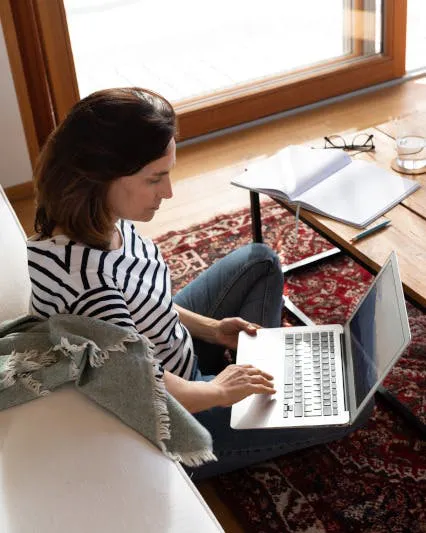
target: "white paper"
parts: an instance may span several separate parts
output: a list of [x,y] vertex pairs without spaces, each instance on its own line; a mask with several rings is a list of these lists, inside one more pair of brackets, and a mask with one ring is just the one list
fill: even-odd
[[330,217],[362,227],[368,224],[395,205],[419,187],[418,183],[412,180],[398,176],[373,164],[361,160],[353,162],[295,199]]
[[275,191],[283,193],[290,199],[302,193],[326,178],[338,170],[351,162],[350,157],[341,150],[335,150],[311,149],[305,146],[291,145],[264,160],[253,163],[243,174],[232,180],[232,184],[265,192]]

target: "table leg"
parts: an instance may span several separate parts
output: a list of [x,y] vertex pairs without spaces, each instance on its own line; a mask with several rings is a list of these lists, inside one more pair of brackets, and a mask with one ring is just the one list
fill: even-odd
[[250,205],[251,209],[252,229],[252,236],[253,242],[259,243],[263,243],[261,220],[259,195],[259,193],[250,190]]

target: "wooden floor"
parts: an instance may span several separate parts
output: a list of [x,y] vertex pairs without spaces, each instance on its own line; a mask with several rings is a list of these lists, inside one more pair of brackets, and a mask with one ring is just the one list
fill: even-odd
[[[249,200],[247,191],[229,185],[230,179],[244,167],[247,161],[270,154],[288,144],[302,143],[328,135],[344,131],[350,135],[361,129],[387,121],[397,116],[419,111],[426,111],[426,78],[420,78],[395,87],[368,94],[301,114],[295,115],[248,130],[223,136],[210,141],[178,149],[177,164],[173,174],[174,188],[174,197],[164,202],[155,219],[148,224],[137,223],[138,229],[144,235],[155,237],[170,230],[184,228],[190,225],[199,223],[217,214],[248,206]],[[231,512],[218,497],[211,483],[203,481],[198,487],[227,533],[239,533],[244,531]],[[27,234],[32,233],[32,221],[34,213],[32,198],[12,202]]]

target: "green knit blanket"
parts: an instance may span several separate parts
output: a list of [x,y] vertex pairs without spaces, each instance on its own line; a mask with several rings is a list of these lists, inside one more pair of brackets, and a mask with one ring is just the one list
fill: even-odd
[[148,439],[163,451],[170,458],[190,466],[197,466],[216,459],[212,451],[212,436],[193,416],[166,391],[158,363],[153,356],[152,345],[145,337],[105,321],[75,315],[59,314],[45,320],[29,315],[0,324],[0,410],[48,395],[64,384],[74,382],[77,389]]

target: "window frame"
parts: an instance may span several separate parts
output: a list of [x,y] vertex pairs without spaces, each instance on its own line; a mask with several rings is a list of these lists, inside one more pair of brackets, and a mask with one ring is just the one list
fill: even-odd
[[[188,99],[174,104],[179,120],[180,139],[182,140],[254,120],[401,77],[405,74],[405,61],[407,0],[383,0],[383,53],[362,59],[362,46],[356,45],[350,59],[327,62],[326,68],[308,68],[244,84],[206,96]],[[3,0],[6,7],[1,9],[2,21],[10,58],[15,57],[11,65],[17,91],[21,107],[25,107],[25,129],[35,129],[38,147],[42,146],[49,133],[66,115],[71,106],[80,99],[63,0]],[[347,5],[355,10],[371,4],[371,0],[348,0]],[[357,33],[361,31],[359,17],[355,17],[354,24],[358,24]],[[32,127],[28,115],[28,102],[32,111]],[[32,137],[33,152],[35,143]]]

